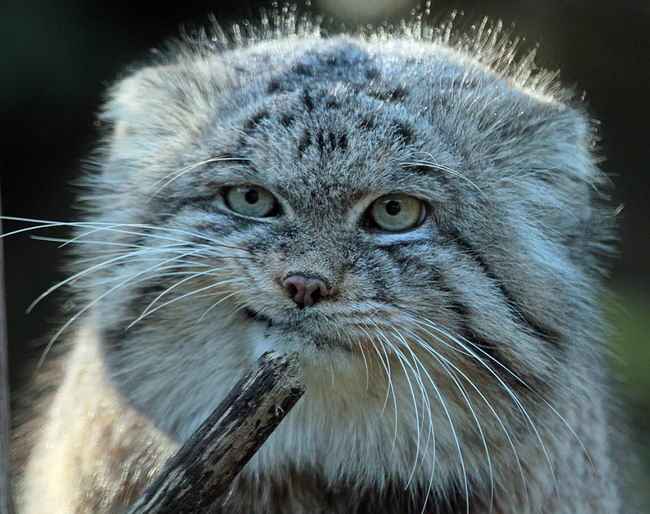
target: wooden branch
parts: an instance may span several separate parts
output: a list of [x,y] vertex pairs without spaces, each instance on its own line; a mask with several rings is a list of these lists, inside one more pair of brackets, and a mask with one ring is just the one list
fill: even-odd
[[[4,283],[4,264],[2,239],[0,237],[0,514],[8,514],[12,512],[12,499],[10,487],[11,482],[9,462],[9,438],[10,416],[8,369],[7,358],[6,315],[5,306]],[[2,228],[0,222],[0,234]]]
[[304,388],[297,379],[298,362],[296,356],[267,352],[260,357],[255,368],[237,383],[228,395],[194,434],[169,461],[153,483],[131,507],[129,513],[194,513],[209,512],[218,498],[225,493],[233,479],[256,452],[304,393]]

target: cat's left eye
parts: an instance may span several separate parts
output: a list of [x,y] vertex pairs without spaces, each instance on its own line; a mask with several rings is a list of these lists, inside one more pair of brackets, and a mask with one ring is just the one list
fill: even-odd
[[237,213],[245,216],[259,218],[274,216],[278,213],[279,207],[277,200],[273,194],[263,188],[256,186],[247,186],[233,186],[225,189],[223,195],[224,200],[228,208]]
[[409,230],[418,226],[424,221],[426,214],[426,208],[424,202],[412,196],[397,194],[392,194],[383,196],[375,200],[371,205],[367,213],[367,218],[371,226],[384,231],[393,232],[399,232]]

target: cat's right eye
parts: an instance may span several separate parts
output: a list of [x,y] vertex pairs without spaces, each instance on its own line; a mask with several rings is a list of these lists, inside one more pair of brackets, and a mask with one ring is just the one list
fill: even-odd
[[244,185],[228,187],[224,190],[223,195],[224,201],[227,207],[234,212],[244,216],[258,218],[270,217],[278,214],[279,208],[278,202],[274,195],[261,187]]

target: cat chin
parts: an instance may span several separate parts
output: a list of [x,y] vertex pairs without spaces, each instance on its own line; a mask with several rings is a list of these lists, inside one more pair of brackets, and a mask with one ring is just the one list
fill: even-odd
[[256,359],[267,351],[293,352],[298,353],[301,357],[309,359],[316,355],[319,360],[333,353],[337,354],[341,352],[350,353],[350,345],[330,334],[320,325],[305,323],[279,323],[264,315],[247,308],[244,313],[249,324],[254,327],[255,335],[253,342],[253,354]]
[[333,341],[329,341],[325,344],[318,338],[307,336],[299,332],[291,333],[284,331],[275,331],[266,329],[257,337],[253,339],[253,357],[257,359],[266,352],[273,351],[297,354],[303,369],[307,367],[311,369],[320,368],[330,376],[333,364],[349,356],[349,350],[344,344]]
[[276,350],[276,349],[270,340],[262,333],[259,337],[256,337],[253,341],[253,355],[255,359],[259,358],[263,354],[269,351]]

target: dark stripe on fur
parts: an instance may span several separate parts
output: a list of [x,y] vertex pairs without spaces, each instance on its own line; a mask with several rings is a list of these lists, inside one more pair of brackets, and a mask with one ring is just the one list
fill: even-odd
[[246,122],[244,127],[247,134],[249,134],[256,129],[262,120],[269,118],[269,112],[264,110],[258,113],[251,118]]
[[472,353],[474,362],[478,365],[479,371],[497,377],[511,389],[520,391],[525,385],[515,377],[521,377],[522,373],[515,368],[512,363],[507,360],[499,349],[498,344],[489,341],[478,336],[469,328],[464,328],[460,334],[465,340],[463,343]]
[[282,90],[280,82],[276,79],[270,81],[268,86],[267,89],[267,93],[270,94],[281,92]]
[[311,135],[308,129],[305,129],[298,143],[297,147],[298,153],[300,158],[306,149],[311,143]]
[[393,120],[392,124],[394,125],[394,133],[397,137],[401,139],[406,146],[413,143],[414,138],[412,129],[404,123],[398,120]]
[[402,167],[399,171],[399,175],[405,172],[417,175],[431,177],[433,176],[439,179],[441,183],[445,185],[449,184],[449,178],[447,174],[442,170],[434,166],[424,165],[409,165]]
[[308,112],[312,112],[314,109],[314,103],[309,91],[308,91],[306,87],[303,91],[303,102],[307,111]]
[[[463,343],[473,351],[475,361],[480,361],[479,365],[480,371],[485,372],[487,367],[496,374],[503,381],[511,387],[521,387],[521,383],[512,375],[522,376],[521,374],[509,360],[500,351],[498,343],[489,341],[477,335],[468,325],[472,314],[470,306],[463,302],[460,294],[451,286],[447,282],[440,271],[426,263],[426,270],[437,290],[446,294],[446,307],[457,315],[461,320],[462,325],[459,334],[467,340]],[[401,249],[421,242],[416,241],[403,241],[391,246],[382,246],[381,249],[388,253],[393,260],[399,264],[400,268],[408,270],[410,266],[421,269],[425,266],[415,256],[419,253],[407,250],[403,253]],[[512,372],[510,374],[504,367]],[[471,342],[475,347],[466,342]],[[499,366],[497,362],[504,366]]]
[[327,109],[333,110],[335,109],[339,109],[341,106],[339,102],[333,97],[328,97],[325,103]]
[[368,91],[367,95],[380,100],[390,102],[398,102],[404,99],[406,95],[406,90],[402,86],[398,86],[389,90],[383,90],[375,89]]
[[[112,350],[118,350],[122,348],[124,339],[130,336],[130,330],[127,330],[128,325],[140,316],[146,307],[159,295],[166,290],[168,286],[156,281],[156,277],[152,277],[152,282],[140,287],[133,298],[126,307],[126,311],[127,321],[116,326],[108,328],[103,327],[101,331],[103,344]],[[136,331],[143,324],[147,324],[146,318],[139,323],[133,326],[131,330]],[[170,299],[162,296],[157,303],[161,304]],[[152,308],[156,308],[155,304]]]
[[325,148],[325,138],[323,132],[318,132],[318,133],[316,137],[316,143],[321,154],[322,155]]
[[381,75],[380,71],[376,68],[374,67],[370,67],[372,68],[367,68],[365,71],[365,75],[368,80],[374,80],[378,79]]
[[295,116],[292,114],[287,114],[289,113],[285,114],[281,117],[280,121],[283,126],[288,128],[291,127],[295,120]]
[[555,347],[560,347],[562,338],[560,334],[549,328],[541,325],[528,313],[523,308],[514,295],[506,286],[503,282],[491,269],[480,252],[473,247],[470,243],[457,233],[450,233],[450,239],[454,242],[468,255],[474,259],[484,272],[494,283],[505,299],[507,304],[513,312],[515,318],[521,319],[526,325],[529,330],[538,338],[550,343]]
[[370,116],[366,116],[366,117],[359,121],[357,125],[360,129],[369,131],[374,129],[376,126],[375,120]]
[[292,70],[294,74],[304,76],[313,76],[314,72],[314,70],[313,70],[304,63],[299,63],[294,66],[293,70]]

